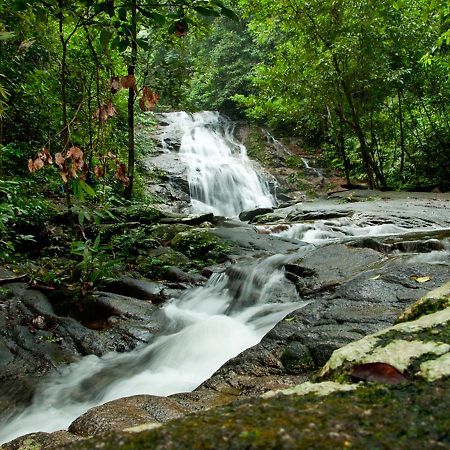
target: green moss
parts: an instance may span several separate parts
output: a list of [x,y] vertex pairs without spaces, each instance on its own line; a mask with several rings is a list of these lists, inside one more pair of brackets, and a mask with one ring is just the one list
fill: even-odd
[[245,400],[169,422],[161,428],[136,434],[117,433],[71,444],[66,450],[82,450],[100,447],[104,450],[188,449],[275,449],[291,449],[295,448],[320,449],[350,448],[361,449],[379,449],[383,448],[417,450],[428,448],[443,448],[448,446],[448,430],[450,426],[450,413],[447,406],[450,400],[450,381],[443,380],[435,383],[410,383],[394,386],[385,386],[366,384],[351,392],[336,392],[322,398],[312,394],[304,396],[292,395],[287,396],[281,395],[268,399]]
[[194,229],[194,230],[179,233],[172,239],[171,244],[172,248],[184,254],[190,258],[206,264],[214,264],[223,260],[225,256],[224,252],[229,249],[229,245],[209,231],[205,230]]
[[138,258],[137,262],[136,269],[140,274],[148,278],[164,278],[169,267],[175,266],[181,268],[179,269],[187,270],[191,269],[192,265],[189,259],[183,254],[172,249],[168,248],[166,252],[144,257]]
[[152,227],[149,231],[149,233],[152,238],[159,241],[161,245],[169,243],[178,233],[185,232],[191,229],[190,225],[178,224],[162,224]]
[[426,315],[431,314],[444,309],[450,306],[450,298],[446,297],[439,298],[426,298],[419,301],[414,304],[407,312],[397,319],[396,323],[398,323],[416,320],[422,316]]
[[247,137],[245,144],[247,149],[247,153],[250,158],[258,161],[262,164],[267,167],[277,167],[277,158],[270,153],[267,148],[267,143],[265,137],[257,130],[252,130]]
[[280,359],[284,367],[288,373],[294,374],[298,374],[315,368],[315,364],[313,359],[307,347],[299,342],[293,341],[286,346]]

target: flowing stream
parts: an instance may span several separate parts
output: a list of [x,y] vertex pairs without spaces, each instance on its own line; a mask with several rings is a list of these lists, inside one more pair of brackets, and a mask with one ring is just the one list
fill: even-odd
[[207,379],[224,363],[244,350],[258,343],[271,328],[290,312],[304,306],[306,302],[272,302],[285,280],[281,265],[287,260],[287,256],[277,255],[260,262],[252,268],[242,268],[240,278],[232,279],[226,273],[214,274],[205,286],[187,291],[184,296],[169,302],[163,309],[167,322],[165,333],[150,343],[127,354],[112,353],[100,358],[92,355],[86,357],[64,369],[59,373],[45,380],[29,408],[6,423],[0,425],[0,442],[6,442],[23,434],[39,431],[53,431],[65,428],[78,416],[93,406],[118,398],[138,394],[169,395],[174,393],[191,391]]
[[271,207],[275,205],[275,199],[270,193],[268,183],[257,171],[248,157],[245,146],[238,142],[234,136],[234,124],[219,113],[206,111],[192,114],[182,112],[161,114],[162,120],[167,124],[163,128],[160,135],[163,149],[170,152],[168,144],[175,135],[182,141],[179,150],[180,158],[187,168],[187,174],[190,190],[192,208],[193,212],[212,212],[217,215],[232,217],[236,216],[242,211],[259,207]]

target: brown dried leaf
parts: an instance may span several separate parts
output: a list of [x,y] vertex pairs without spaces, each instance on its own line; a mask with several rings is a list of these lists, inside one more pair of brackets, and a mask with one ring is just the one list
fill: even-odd
[[60,152],[59,152],[55,154],[55,161],[58,166],[62,171],[63,167],[63,166],[65,162],[65,159]]
[[112,102],[111,101],[106,105],[105,110],[108,117],[113,117],[117,115],[117,111]]
[[404,382],[408,380],[401,372],[391,365],[381,362],[362,364],[354,366],[350,375],[354,381],[369,381],[387,384],[396,384]]
[[100,178],[104,176],[104,170],[102,166],[95,166],[94,169],[94,173],[97,178]]
[[82,170],[84,163],[83,156],[83,152],[80,148],[73,146],[68,150],[67,154],[66,159],[71,158],[74,166],[79,170]]
[[28,161],[28,171],[29,169],[30,173],[34,173],[35,169],[34,171],[34,166],[33,161],[34,160],[30,159]]
[[130,181],[130,180],[126,174],[127,172],[126,164],[120,163],[117,169],[116,174],[116,178],[120,181],[121,181],[124,186],[128,186]]
[[112,94],[114,94],[118,92],[121,88],[122,87],[120,78],[118,77],[112,77],[109,82],[109,86]]
[[34,169],[34,171],[42,169],[44,166],[44,161],[40,158],[39,157],[35,159],[33,163]]
[[189,29],[187,22],[183,20],[180,20],[175,23],[175,35],[179,37],[185,36],[188,32],[188,27]]
[[144,87],[142,92],[142,96],[140,100],[139,99],[139,104],[142,111],[152,111],[154,107],[157,103],[159,98],[157,94],[149,88],[148,87]]
[[60,175],[62,179],[65,184],[68,182],[67,173],[63,171],[60,171]]
[[124,89],[131,89],[135,90],[136,88],[136,80],[134,75],[130,75],[123,77],[120,79],[121,85]]

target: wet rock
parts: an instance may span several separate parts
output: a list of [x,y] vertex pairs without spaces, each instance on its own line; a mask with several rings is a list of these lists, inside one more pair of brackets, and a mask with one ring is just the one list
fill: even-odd
[[81,438],[66,431],[56,431],[58,432],[48,433],[41,432],[28,434],[3,445],[0,448],[3,450],[48,450],[57,448],[59,449],[68,444],[81,440]]
[[173,266],[168,268],[167,269],[165,275],[166,279],[171,281],[196,285],[200,285],[204,284],[208,279],[203,276],[196,273],[188,273],[177,267]]
[[107,285],[107,291],[113,293],[133,297],[137,299],[149,301],[155,304],[159,304],[168,299],[164,293],[164,286],[160,283],[154,282],[147,280],[139,280],[125,276],[122,276],[116,281]]
[[98,292],[95,296],[94,302],[99,308],[103,309],[108,317],[113,315],[115,316],[131,318],[137,318],[150,317],[157,310],[156,306],[152,305],[152,301],[144,301],[140,299],[130,297],[109,292]]
[[239,214],[239,219],[242,221],[250,221],[254,219],[255,217],[269,213],[273,213],[274,212],[273,208],[257,208],[253,210],[244,211]]
[[185,414],[189,411],[171,398],[146,395],[139,395],[115,400],[91,409],[74,421],[69,428],[69,432],[81,436],[86,437],[109,431],[120,430],[133,427],[147,423],[161,423],[181,416]]
[[351,210],[312,210],[302,209],[300,210],[295,210],[288,214],[287,219],[290,222],[297,222],[311,220],[326,220],[340,218],[349,216],[353,214]]
[[195,225],[202,225],[200,224],[215,222],[215,217],[213,213],[209,213],[205,214],[192,214],[187,216],[181,215],[178,217],[174,216],[162,219],[161,223],[172,224],[170,223],[175,223],[194,226]]

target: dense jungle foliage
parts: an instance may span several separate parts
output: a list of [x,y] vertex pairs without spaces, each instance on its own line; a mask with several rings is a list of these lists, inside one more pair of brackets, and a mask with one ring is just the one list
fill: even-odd
[[52,233],[43,224],[67,220],[72,230],[71,239],[60,246],[84,258],[101,254],[97,224],[109,217],[126,201],[151,201],[145,198],[135,160],[143,150],[135,140],[136,120],[149,127],[155,122],[149,111],[217,109],[235,118],[245,118],[272,128],[278,136],[296,136],[310,152],[319,152],[346,176],[348,183],[364,181],[372,188],[448,190],[450,153],[450,65],[450,1],[354,0],[167,0],[0,0],[0,258],[10,262],[19,251],[35,249]]

